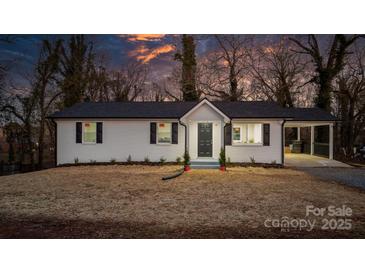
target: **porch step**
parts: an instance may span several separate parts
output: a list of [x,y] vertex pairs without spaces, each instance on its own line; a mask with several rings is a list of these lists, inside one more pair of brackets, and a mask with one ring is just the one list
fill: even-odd
[[218,161],[191,161],[191,163],[190,167],[193,169],[219,169],[220,166]]

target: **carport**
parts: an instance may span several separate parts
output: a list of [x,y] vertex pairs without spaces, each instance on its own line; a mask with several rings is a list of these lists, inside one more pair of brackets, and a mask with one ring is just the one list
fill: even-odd
[[[284,129],[285,133],[284,135],[285,153],[300,153],[325,157],[333,160],[333,122],[320,122],[298,121],[287,121],[284,125]],[[301,146],[300,151],[291,149],[296,146]]]
[[341,165],[342,163],[333,160],[333,146],[334,134],[333,129],[336,118],[323,110],[318,108],[291,108],[286,110],[291,117],[284,121],[283,130],[284,163],[287,165],[298,166],[332,166]]

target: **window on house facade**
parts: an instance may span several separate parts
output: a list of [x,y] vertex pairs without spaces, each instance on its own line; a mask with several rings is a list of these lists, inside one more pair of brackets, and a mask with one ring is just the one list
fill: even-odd
[[241,144],[262,144],[262,124],[234,124],[232,128],[232,139],[234,143]]
[[86,122],[84,123],[83,124],[83,143],[96,143],[96,122]]
[[235,126],[234,125],[232,134],[233,142],[241,142],[242,140],[242,132],[241,134],[242,127],[238,126]]
[[170,144],[171,142],[171,135],[172,137],[171,128],[171,123],[157,123],[157,142],[160,144]]

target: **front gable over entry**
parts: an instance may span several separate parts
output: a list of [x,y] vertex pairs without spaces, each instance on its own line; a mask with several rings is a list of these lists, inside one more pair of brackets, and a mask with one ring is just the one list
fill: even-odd
[[229,123],[230,119],[227,115],[226,115],[210,102],[206,99],[203,99],[203,100],[186,113],[179,119],[184,120],[200,121],[217,120],[222,120],[226,123]]
[[180,120],[187,125],[187,148],[192,160],[197,160],[208,159],[218,161],[220,151],[223,145],[223,136],[224,124],[230,122],[230,118],[213,104],[206,99],[203,99],[181,117]]

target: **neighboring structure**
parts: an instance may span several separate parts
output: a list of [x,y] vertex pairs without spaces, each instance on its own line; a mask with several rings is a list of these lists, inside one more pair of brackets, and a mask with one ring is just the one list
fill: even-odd
[[318,126],[325,126],[329,127],[328,154],[329,159],[333,157],[333,126],[335,118],[331,115],[319,109],[289,109],[283,108],[272,102],[255,101],[235,102],[211,101],[204,99],[199,102],[133,102],[81,103],[48,117],[55,121],[57,130],[56,151],[57,165],[70,163],[74,163],[76,158],[80,163],[93,161],[102,162],[108,162],[114,159],[118,161],[126,161],[129,155],[132,161],[143,161],[147,157],[152,161],[156,162],[163,158],[169,161],[174,161],[187,150],[192,160],[217,161],[221,148],[225,148],[227,157],[232,162],[283,163],[284,159],[284,127],[309,127],[312,133],[311,154],[315,154],[314,129]]

